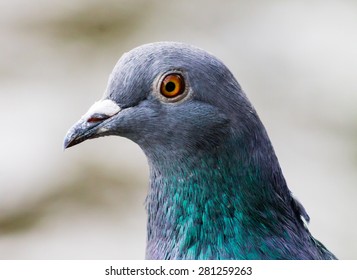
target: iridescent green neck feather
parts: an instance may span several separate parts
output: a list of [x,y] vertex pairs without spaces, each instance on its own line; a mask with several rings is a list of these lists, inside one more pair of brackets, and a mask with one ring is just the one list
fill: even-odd
[[294,201],[287,187],[273,150],[264,130],[260,136],[261,141],[243,143],[248,149],[237,149],[240,143],[231,138],[208,151],[199,149],[194,155],[181,155],[174,151],[163,159],[150,161],[151,169],[151,181],[147,200],[148,222],[148,234],[147,257],[154,259],[283,259],[314,258],[313,254],[304,249],[303,242],[313,242],[300,217],[299,209],[294,208]]

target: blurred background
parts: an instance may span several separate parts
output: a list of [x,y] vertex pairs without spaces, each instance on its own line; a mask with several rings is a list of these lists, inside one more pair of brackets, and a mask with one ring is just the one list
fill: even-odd
[[111,70],[122,53],[144,43],[166,40],[183,41],[203,48],[219,57],[233,72],[257,110],[270,136],[291,190],[304,205],[311,217],[310,231],[341,259],[357,259],[357,31],[357,1],[336,1],[215,1],[75,0],[48,1],[42,0],[0,0],[0,112],[1,126],[0,149],[0,259],[143,259],[145,250],[146,222],[144,203],[148,182],[148,169],[145,157],[137,145],[124,138],[110,137],[89,141],[63,152],[63,139],[68,129],[103,93]]

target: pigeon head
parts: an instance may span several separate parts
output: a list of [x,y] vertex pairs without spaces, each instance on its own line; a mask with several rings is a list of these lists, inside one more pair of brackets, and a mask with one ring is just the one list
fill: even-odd
[[181,43],[163,42],[140,46],[123,55],[117,63],[111,75],[103,98],[94,104],[67,133],[64,144],[66,148],[97,137],[115,135],[126,137],[138,143],[148,157],[150,169],[150,185],[146,202],[148,217],[146,257],[152,259],[312,259],[336,258],[325,247],[311,236],[301,218],[308,221],[309,217],[300,203],[293,198],[287,186],[268,136],[255,111],[236,80],[224,64],[212,55],[200,49]]
[[126,137],[139,144],[146,154],[150,157],[171,157],[174,151],[176,157],[185,157],[202,149],[208,149],[219,146],[223,142],[233,133],[244,135],[251,132],[257,122],[254,110],[231,73],[224,64],[212,55],[198,48],[181,43],[164,42],[144,45],[136,48],[125,54],[118,61],[109,79],[108,85],[103,98],[94,104],[82,118],[71,128],[66,137],[64,146],[67,148],[86,140],[102,136],[115,135]]

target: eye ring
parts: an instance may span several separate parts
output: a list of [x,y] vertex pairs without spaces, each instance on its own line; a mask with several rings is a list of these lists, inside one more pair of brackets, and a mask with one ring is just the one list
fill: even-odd
[[161,81],[160,90],[160,94],[169,99],[172,99],[177,97],[181,95],[185,92],[186,87],[184,78],[181,74],[177,73],[170,73],[165,76]]

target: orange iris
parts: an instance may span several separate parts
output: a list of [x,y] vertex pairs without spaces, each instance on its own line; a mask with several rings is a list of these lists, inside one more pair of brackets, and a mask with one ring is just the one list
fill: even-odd
[[174,73],[176,74],[170,74],[165,77],[162,81],[160,88],[160,91],[162,95],[168,98],[172,98],[180,95],[184,92],[185,88],[185,85],[183,77],[179,74]]

